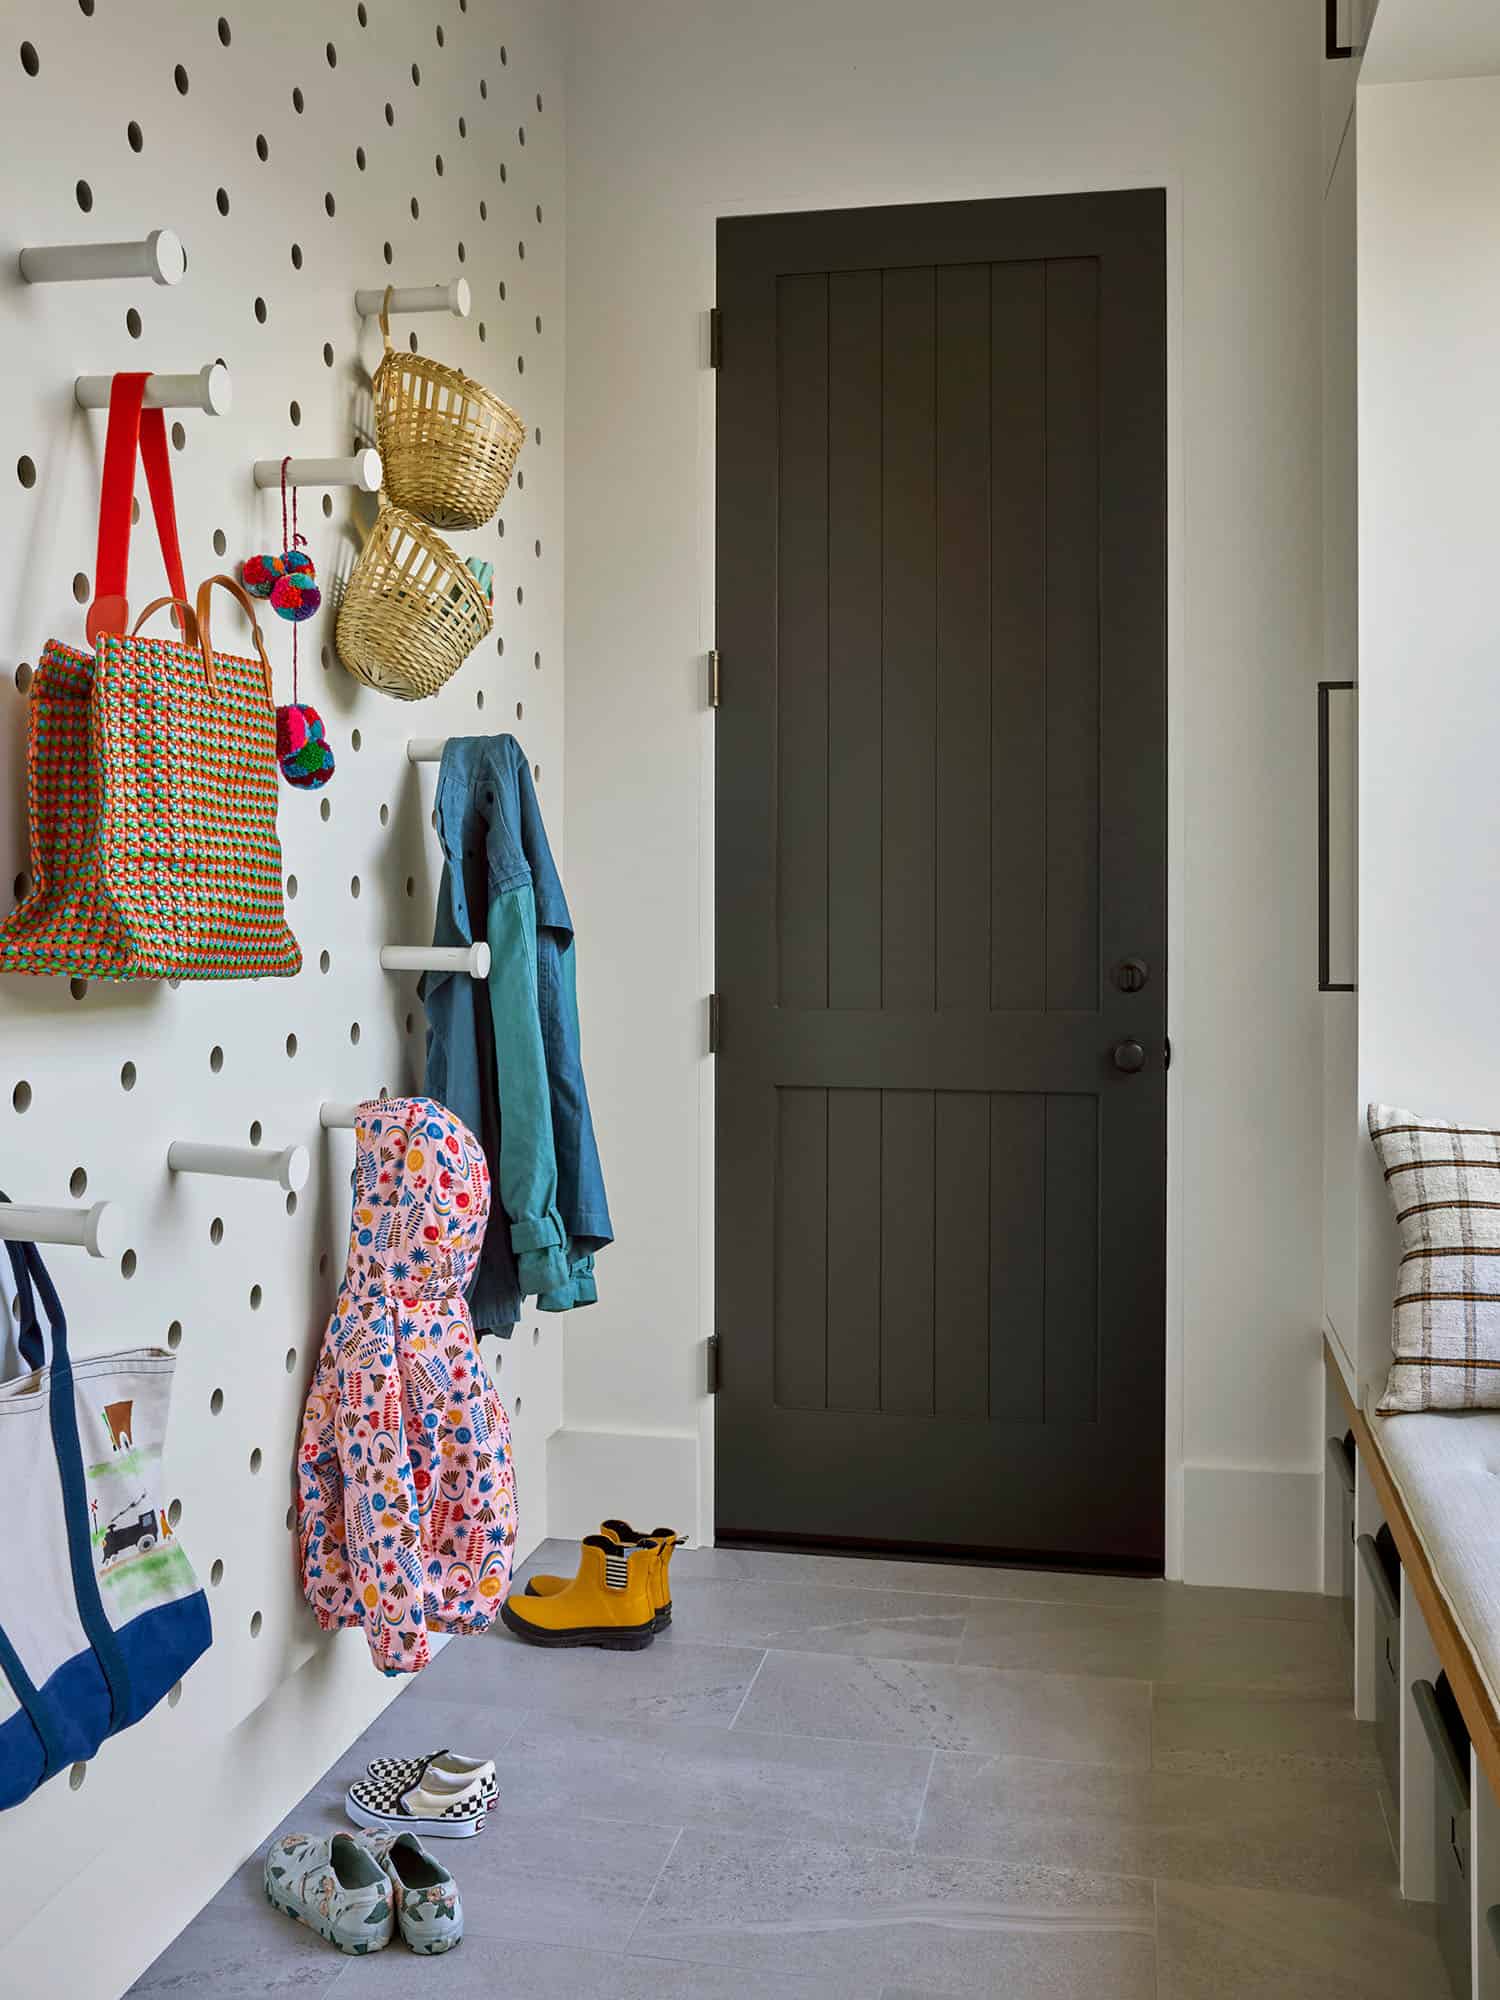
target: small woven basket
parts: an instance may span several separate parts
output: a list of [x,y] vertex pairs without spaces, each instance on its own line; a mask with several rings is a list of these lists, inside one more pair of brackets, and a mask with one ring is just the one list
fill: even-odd
[[518,414],[492,392],[459,371],[425,356],[392,348],[387,315],[391,294],[388,287],[379,320],[386,351],[372,379],[377,441],[384,470],[384,486],[395,504],[444,529],[478,529],[495,517],[506,491],[527,429]]
[[377,521],[353,566],[339,608],[336,631],[337,650],[347,669],[368,686],[399,699],[418,700],[438,692],[492,628],[492,611],[486,593],[462,559],[422,520],[402,508],[383,503]]

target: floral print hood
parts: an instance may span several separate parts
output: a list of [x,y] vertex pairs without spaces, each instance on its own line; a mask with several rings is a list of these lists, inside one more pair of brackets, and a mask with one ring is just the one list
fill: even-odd
[[361,1105],[356,1131],[355,1188],[345,1290],[355,1296],[382,1292],[415,1299],[431,1299],[467,1289],[477,1265],[490,1209],[490,1180],[483,1152],[475,1136],[451,1113],[428,1097],[409,1097]]

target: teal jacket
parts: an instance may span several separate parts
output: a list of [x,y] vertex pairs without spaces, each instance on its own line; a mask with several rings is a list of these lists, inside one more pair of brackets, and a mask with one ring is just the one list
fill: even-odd
[[448,739],[438,778],[436,815],[444,863],[433,943],[446,946],[488,941],[492,966],[486,982],[459,973],[425,974],[421,986],[428,1019],[426,1092],[452,1111],[480,1138],[490,1168],[494,1206],[468,1302],[477,1331],[508,1336],[529,1296],[542,1311],[564,1311],[595,1301],[594,1256],[613,1236],[581,1063],[574,930],[522,746],[511,736]]

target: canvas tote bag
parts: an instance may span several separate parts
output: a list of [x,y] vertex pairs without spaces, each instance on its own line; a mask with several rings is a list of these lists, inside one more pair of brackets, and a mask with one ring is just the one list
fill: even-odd
[[[204,583],[194,606],[186,600],[163,413],[142,407],[146,376],[134,373],[113,380],[103,473],[94,597],[86,623],[91,652],[50,640],[36,670],[30,703],[28,765],[32,879],[28,894],[0,927],[0,971],[140,978],[230,978],[296,974],[302,955],[286,923],[276,813],[275,724],[271,672],[249,597],[227,576]],[[130,630],[126,590],[130,522],[139,446],[172,595],[154,601]],[[251,620],[255,659],[213,650],[207,605],[212,582],[231,591]],[[140,625],[167,604],[177,607],[178,636],[140,636]]]
[[[15,1805],[56,1772],[94,1755],[105,1739],[144,1717],[212,1642],[206,1597],[163,1512],[161,1464],[175,1356],[147,1347],[71,1361],[63,1310],[34,1244],[4,1245],[20,1310],[18,1350],[27,1372],[0,1384],[0,1497],[7,1528],[0,1538],[0,1809]],[[46,1314],[51,1342],[44,1341],[36,1310],[38,1294]]]

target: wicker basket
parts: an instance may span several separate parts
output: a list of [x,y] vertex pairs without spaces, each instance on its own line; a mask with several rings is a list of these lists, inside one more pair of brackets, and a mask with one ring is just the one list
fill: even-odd
[[517,413],[493,393],[458,370],[419,354],[393,348],[388,331],[389,287],[379,321],[386,350],[373,378],[377,446],[382,458],[385,488],[395,504],[444,529],[478,529],[495,517],[505,493],[527,429]]
[[492,628],[492,612],[486,593],[460,557],[422,520],[383,500],[380,514],[350,574],[338,611],[336,638],[338,652],[347,669],[368,686],[399,699],[418,700],[438,692]]

